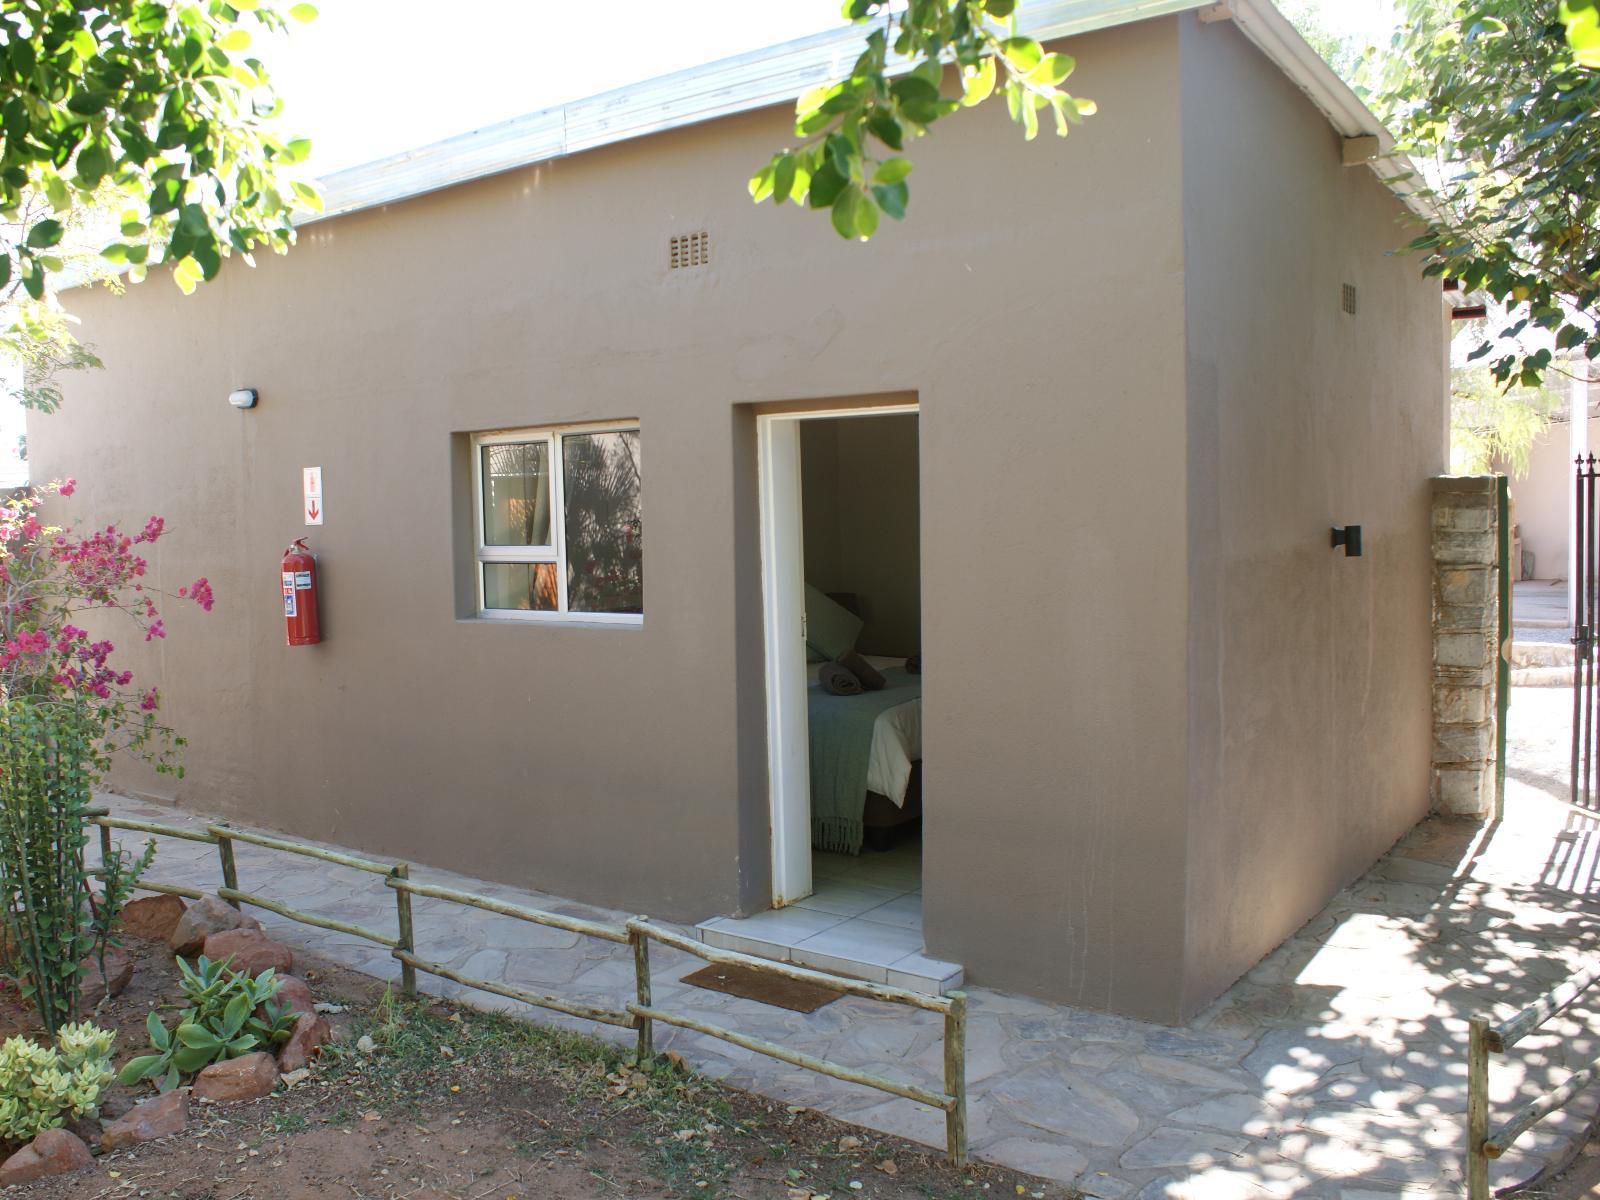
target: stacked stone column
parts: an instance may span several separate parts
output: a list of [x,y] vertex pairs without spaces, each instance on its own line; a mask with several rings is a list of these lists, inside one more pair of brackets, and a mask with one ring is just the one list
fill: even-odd
[[1495,795],[1497,649],[1499,613],[1496,481],[1493,476],[1439,477],[1431,480],[1433,580],[1433,808],[1440,814],[1484,818],[1493,812]]

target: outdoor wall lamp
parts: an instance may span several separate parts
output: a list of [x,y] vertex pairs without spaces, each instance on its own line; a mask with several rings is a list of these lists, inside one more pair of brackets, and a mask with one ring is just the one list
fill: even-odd
[[228,400],[229,404],[238,409],[250,409],[256,405],[258,396],[256,389],[252,388],[240,388],[229,393]]
[[1362,530],[1360,525],[1350,525],[1345,527],[1333,527],[1331,531],[1331,547],[1336,548],[1343,546],[1346,557],[1362,557]]

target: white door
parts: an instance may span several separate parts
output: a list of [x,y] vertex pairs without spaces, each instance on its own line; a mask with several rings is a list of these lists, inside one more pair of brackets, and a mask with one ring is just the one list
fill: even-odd
[[773,905],[780,908],[812,893],[809,787],[809,757],[804,609],[804,562],[799,421],[792,416],[758,416],[758,429],[767,693],[767,720],[772,842]]

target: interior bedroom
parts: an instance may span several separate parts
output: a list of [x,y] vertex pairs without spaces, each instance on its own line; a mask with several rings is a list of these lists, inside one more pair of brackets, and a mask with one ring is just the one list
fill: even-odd
[[883,963],[898,950],[921,954],[922,766],[920,539],[917,413],[811,419],[799,423],[806,628],[813,892],[795,906],[836,922],[819,932],[811,948]]

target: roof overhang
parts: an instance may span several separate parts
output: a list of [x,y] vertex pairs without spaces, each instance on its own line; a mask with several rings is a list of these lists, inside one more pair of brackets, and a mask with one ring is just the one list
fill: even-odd
[[[364,210],[582,151],[788,102],[810,88],[843,77],[861,52],[862,32],[858,25],[841,28],[719,61],[508,120],[406,152],[330,174],[322,180],[326,209],[312,220]],[[1045,41],[1197,9],[1203,21],[1231,20],[1264,54],[1300,87],[1346,141],[1346,161],[1365,163],[1416,211],[1426,215],[1409,188],[1394,181],[1412,175],[1410,160],[1393,154],[1394,139],[1361,100],[1317,54],[1269,0],[1025,0],[1018,8],[1019,31]]]

